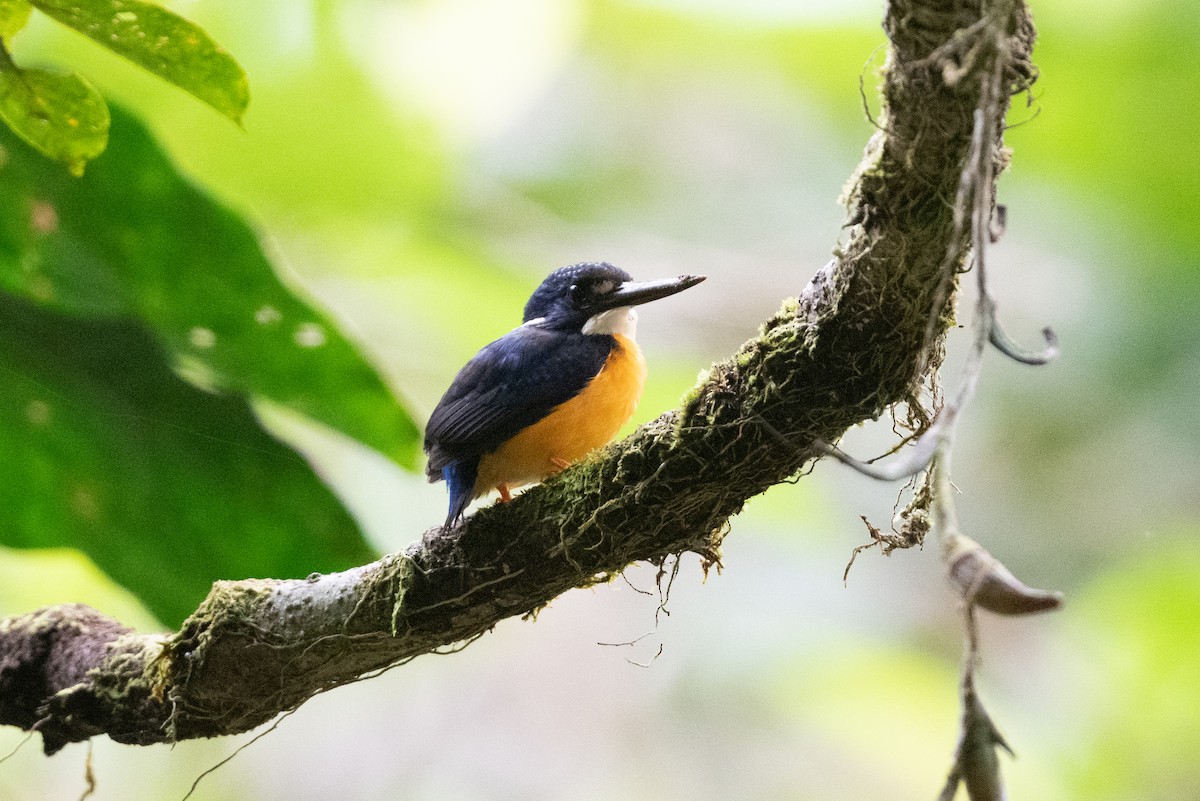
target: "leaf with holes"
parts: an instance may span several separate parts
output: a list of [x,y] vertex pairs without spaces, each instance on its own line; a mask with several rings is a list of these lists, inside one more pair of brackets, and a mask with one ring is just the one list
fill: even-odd
[[77,181],[1,130],[0,143],[8,162],[0,174],[0,289],[72,314],[140,319],[152,332],[177,369],[199,385],[217,391],[260,396],[349,435],[405,466],[414,467],[420,447],[418,428],[369,363],[326,315],[279,281],[254,232],[242,219],[181,177],[139,122],[113,107],[111,147]]
[[0,458],[5,478],[0,484],[0,544],[28,548],[73,547],[87,554],[106,573],[137,595],[162,622],[174,627],[201,602],[214,580],[264,576],[292,577],[346,568],[375,558],[350,516],[299,455],[264,432],[244,398],[210,393],[189,385],[172,371],[169,358],[150,333],[136,321],[73,316],[0,291]]
[[75,546],[146,602],[166,623],[174,624],[198,603],[214,579],[255,576],[286,577],[346,568],[375,556],[349,515],[301,456],[266,433],[251,410],[252,399],[263,398],[332,427],[411,467],[420,448],[417,427],[368,362],[325,314],[282,284],[246,222],[180,177],[141,124],[114,107],[112,146],[75,180],[6,130],[0,130],[0,469],[0,543],[20,547]]

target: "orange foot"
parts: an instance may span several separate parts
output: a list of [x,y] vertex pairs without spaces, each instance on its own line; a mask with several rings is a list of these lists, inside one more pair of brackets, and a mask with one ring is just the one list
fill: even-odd
[[551,457],[549,461],[556,468],[555,472],[558,472],[570,466],[572,462],[556,457]]
[[505,503],[511,501],[512,497],[510,492],[506,484],[499,484],[496,488],[500,494],[500,502]]

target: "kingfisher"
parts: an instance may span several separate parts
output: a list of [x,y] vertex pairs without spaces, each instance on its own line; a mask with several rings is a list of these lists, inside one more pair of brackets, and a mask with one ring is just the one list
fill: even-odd
[[450,495],[446,528],[460,520],[470,502],[496,488],[502,501],[510,501],[512,488],[539,481],[561,470],[609,441],[634,413],[646,376],[646,362],[636,342],[637,305],[669,296],[702,282],[706,276],[684,275],[671,279],[635,282],[628,273],[608,263],[578,263],[552,272],[535,290],[525,306],[522,325],[481,349],[460,371],[431,414],[423,446],[428,456],[427,474],[431,482],[445,480]]

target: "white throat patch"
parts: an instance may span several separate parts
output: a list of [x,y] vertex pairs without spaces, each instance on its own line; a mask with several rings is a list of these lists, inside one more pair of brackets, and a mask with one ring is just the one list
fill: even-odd
[[608,310],[595,315],[588,319],[582,329],[582,334],[605,334],[614,335],[619,334],[635,341],[638,315],[634,308],[626,306]]

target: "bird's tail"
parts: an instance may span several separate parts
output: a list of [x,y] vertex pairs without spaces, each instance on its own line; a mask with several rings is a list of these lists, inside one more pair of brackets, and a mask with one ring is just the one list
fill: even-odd
[[442,469],[442,475],[447,485],[450,497],[448,514],[445,525],[447,529],[462,518],[473,497],[478,470],[478,463],[474,461],[452,461]]

